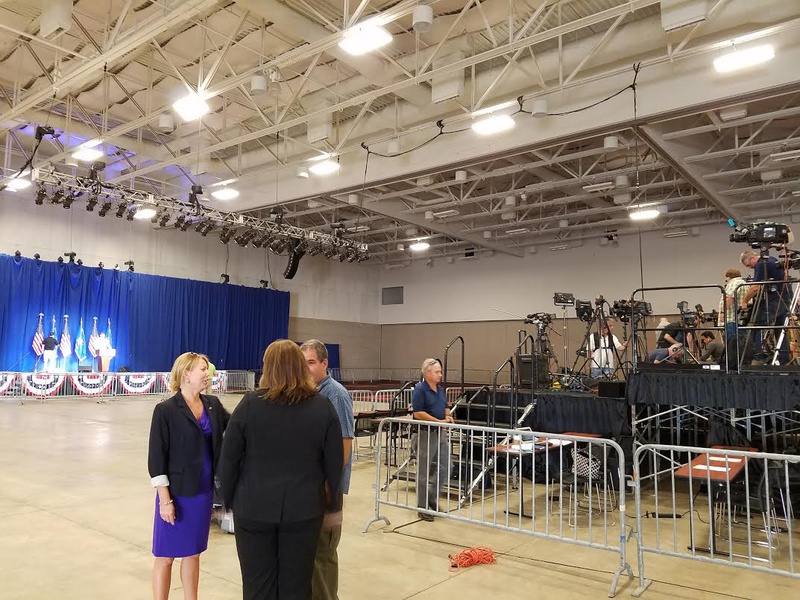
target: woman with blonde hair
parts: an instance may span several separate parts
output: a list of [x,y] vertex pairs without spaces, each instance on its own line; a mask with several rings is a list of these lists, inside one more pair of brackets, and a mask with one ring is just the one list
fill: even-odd
[[263,359],[263,371],[258,390],[246,394],[233,412],[223,445],[220,466],[221,487],[225,505],[232,508],[235,520],[235,538],[242,576],[244,600],[306,600],[311,598],[311,583],[316,546],[325,509],[334,510],[343,466],[343,451],[341,429],[336,411],[327,398],[319,394],[300,348],[290,340],[276,340],[266,349]]
[[153,552],[155,559],[152,576],[153,597],[157,600],[166,600],[169,596],[172,565],[175,558],[181,558],[180,574],[185,600],[197,599],[199,579],[199,555],[207,548],[212,509],[214,470],[220,456],[223,434],[230,416],[217,397],[201,394],[207,387],[209,361],[205,355],[187,352],[176,359],[171,372],[170,390],[176,394],[155,406],[152,419],[149,443],[148,466],[152,484],[157,490],[153,536]]

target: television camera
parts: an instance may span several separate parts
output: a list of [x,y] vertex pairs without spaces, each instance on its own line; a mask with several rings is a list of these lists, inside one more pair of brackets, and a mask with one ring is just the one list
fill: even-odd
[[788,244],[793,241],[793,235],[790,229],[786,224],[770,222],[762,222],[736,226],[734,232],[730,234],[729,238],[730,242],[741,243],[746,243],[753,248],[761,248],[765,246]]
[[550,324],[556,318],[556,314],[540,312],[527,315],[524,321],[525,324],[533,324],[539,326],[546,326]]
[[623,322],[630,320],[634,316],[646,316],[652,314],[652,307],[651,303],[640,300],[636,300],[632,302],[629,300],[623,299],[612,302],[611,313]]

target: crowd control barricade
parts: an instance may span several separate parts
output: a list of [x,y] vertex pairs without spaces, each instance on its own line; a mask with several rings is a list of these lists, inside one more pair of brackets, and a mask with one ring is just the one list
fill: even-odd
[[[638,448],[633,457],[639,584],[638,591],[643,591],[648,585],[645,575],[645,553],[653,553],[800,578],[800,559],[797,555],[800,539],[794,518],[800,507],[800,456],[759,452],[754,449],[719,446],[708,448],[647,444]],[[642,473],[658,473],[656,477],[643,478]]]
[[[391,522],[381,511],[384,507],[406,508],[419,514],[420,518],[443,518],[612,552],[618,556],[618,565],[612,579],[609,596],[615,595],[619,578],[625,572],[633,580],[633,573],[626,557],[625,488],[624,484],[625,460],[621,447],[611,440],[578,434],[554,434],[413,420],[409,417],[383,419],[379,427],[376,453],[375,514],[365,525],[365,532],[377,521]],[[392,447],[405,434],[413,439],[405,450]]]
[[375,399],[375,393],[371,390],[347,390],[351,396],[353,404],[353,412],[357,414],[362,413],[370,412],[374,411]]

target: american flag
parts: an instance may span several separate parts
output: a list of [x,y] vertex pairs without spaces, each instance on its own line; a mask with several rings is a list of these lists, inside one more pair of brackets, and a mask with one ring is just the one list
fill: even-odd
[[43,314],[40,312],[39,317],[38,326],[33,338],[32,345],[33,350],[37,356],[41,356],[44,351],[44,340],[42,320]]
[[92,331],[89,338],[87,347],[89,352],[92,357],[96,357],[98,353],[98,349],[97,346],[99,338],[99,334],[97,328],[97,317],[93,317],[93,326]]
[[72,354],[72,347],[71,338],[68,329],[68,318],[65,314],[64,322],[64,326],[61,337],[60,344],[60,349],[62,354],[65,358]]

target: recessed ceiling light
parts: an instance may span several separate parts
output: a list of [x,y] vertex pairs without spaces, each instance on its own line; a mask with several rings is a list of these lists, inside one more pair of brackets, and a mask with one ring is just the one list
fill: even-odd
[[774,58],[775,54],[773,47],[767,44],[767,45],[756,46],[744,49],[734,49],[731,53],[721,56],[714,60],[714,66],[717,72],[722,73],[726,73],[739,70],[766,62]]
[[515,121],[510,115],[495,115],[474,122],[471,127],[478,135],[489,135],[498,133],[509,130],[515,126]]
[[660,215],[660,211],[654,208],[654,209],[637,210],[629,213],[629,217],[633,220],[639,221],[642,220],[650,220],[655,218]]
[[409,249],[416,252],[424,251],[430,248],[430,243],[423,241],[419,241],[409,245]]
[[208,105],[202,97],[196,93],[191,93],[172,104],[175,110],[184,121],[193,121],[208,113],[210,109]]
[[316,175],[327,175],[332,174],[338,171],[340,167],[339,162],[328,159],[323,161],[314,163],[309,166],[308,170]]
[[235,188],[227,187],[223,187],[220,189],[212,192],[211,195],[216,199],[224,201],[231,200],[239,196],[239,192]]
[[391,34],[385,29],[374,23],[367,22],[362,24],[351,27],[345,32],[344,37],[339,43],[339,47],[351,55],[359,56],[389,44],[393,38]]
[[86,147],[84,146],[73,153],[72,157],[78,160],[85,162],[92,162],[99,159],[104,155],[103,151],[93,147]]
[[156,215],[156,210],[152,208],[141,208],[135,212],[134,217],[136,219],[142,220],[149,219]]

